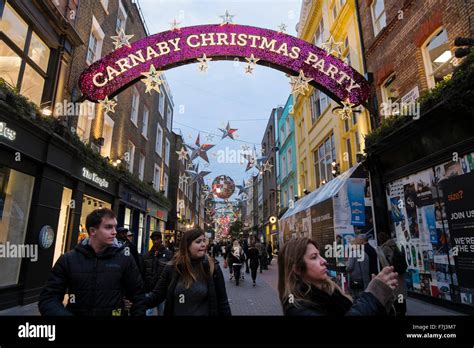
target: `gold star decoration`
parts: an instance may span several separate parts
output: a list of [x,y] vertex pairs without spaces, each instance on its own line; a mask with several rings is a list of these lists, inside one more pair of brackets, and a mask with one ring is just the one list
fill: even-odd
[[229,24],[233,24],[232,18],[236,15],[230,15],[230,13],[226,10],[224,15],[220,16],[219,17],[223,19],[223,23],[222,21],[221,26],[224,25]]
[[175,20],[174,18],[173,22],[169,23],[171,24],[171,31],[178,31],[180,30],[179,26],[180,22],[177,22],[176,18]]
[[196,59],[200,62],[199,67],[198,67],[201,72],[207,72],[208,68],[208,62],[212,60],[212,58],[207,58],[205,53],[204,55],[203,53],[203,57],[199,58]]
[[178,160],[180,160],[184,162],[186,159],[188,155],[188,153],[184,147],[182,147],[180,151],[176,151],[176,152],[178,155]]
[[250,65],[255,66],[256,64],[260,59],[255,57],[253,53],[252,53],[250,57],[251,58],[245,58],[245,59],[248,63]]
[[309,82],[313,80],[312,78],[306,78],[304,74],[303,70],[300,70],[299,74],[297,77],[291,76],[290,79],[290,84],[292,87],[292,94],[298,95],[299,94],[304,94],[306,93],[304,92],[309,90]]
[[254,69],[255,68],[251,68],[253,67],[249,64],[250,65],[246,66],[245,71],[246,74],[252,74]]
[[126,35],[123,28],[121,28],[117,36],[111,36],[111,39],[114,40],[115,49],[118,49],[125,45],[131,48],[131,44],[129,42],[130,39],[134,37],[134,35]]
[[105,109],[105,114],[107,114],[109,112],[115,113],[115,108],[117,104],[118,103],[114,100],[107,97],[103,100],[100,100],[99,102]]
[[264,173],[266,171],[270,171],[271,173],[271,168],[273,167],[272,163],[271,165],[268,161],[264,163],[263,165],[263,169]]
[[344,120],[348,119],[352,116],[353,112],[352,108],[353,108],[355,104],[351,103],[348,98],[346,101],[342,102],[342,104],[343,106],[339,108],[335,111],[333,112],[337,115],[340,116],[342,120]]
[[155,90],[156,92],[161,93],[160,89],[160,85],[164,83],[165,82],[161,79],[161,75],[164,73],[161,71],[157,71],[154,66],[153,64],[152,64],[149,71],[147,72],[142,73],[141,75],[147,77],[141,82],[145,83],[146,87],[146,93],[150,93],[151,90]]
[[339,58],[342,55],[341,48],[343,46],[343,42],[336,42],[333,37],[334,36],[330,36],[328,40],[324,42],[321,46],[321,48],[325,50],[329,54],[333,54],[334,51],[336,54],[335,56]]
[[287,25],[283,23],[282,22],[278,28],[280,33],[286,33],[287,27]]

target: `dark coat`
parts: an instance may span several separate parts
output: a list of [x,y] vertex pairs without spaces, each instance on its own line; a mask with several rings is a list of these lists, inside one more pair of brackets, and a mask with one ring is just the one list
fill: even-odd
[[[113,310],[122,308],[124,296],[134,304],[131,309],[131,315],[145,315],[144,293],[143,282],[134,260],[130,253],[126,255],[123,244],[109,247],[101,254],[96,254],[92,247],[88,244],[88,239],[85,239],[72,250],[62,255],[52,269],[50,277],[40,295],[38,306],[42,315],[67,315],[90,316],[111,316]],[[70,300],[65,308],[62,304],[65,293],[69,293]]]
[[163,246],[158,250],[151,249],[144,257],[145,279],[145,291],[152,291],[160,277],[163,270],[168,262],[172,260],[173,254]]
[[259,265],[259,258],[260,260],[259,254],[259,250],[255,247],[250,247],[248,253],[249,265],[251,269],[258,269]]
[[284,311],[286,316],[364,316],[385,315],[386,313],[385,308],[372,293],[364,292],[353,303],[336,289],[332,296],[323,291],[314,287],[311,287],[310,297],[308,302],[301,302],[298,307],[294,304],[289,304]]
[[[164,316],[172,316],[174,312],[174,292],[179,280],[179,275],[173,264],[168,264],[164,269],[159,280],[152,292],[147,294],[147,307],[150,308],[155,306],[166,300],[164,311]],[[209,316],[231,316],[231,311],[227,296],[223,273],[219,266],[219,262],[215,260],[213,276],[208,280],[209,298]],[[206,255],[203,261],[206,269],[209,269],[209,259]]]

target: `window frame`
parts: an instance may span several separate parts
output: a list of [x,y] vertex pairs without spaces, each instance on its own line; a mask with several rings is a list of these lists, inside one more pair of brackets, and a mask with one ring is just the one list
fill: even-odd
[[[162,157],[163,153],[163,142],[164,132],[162,127],[160,123],[157,123],[157,128],[155,144],[155,153]],[[157,151],[158,141],[159,137],[157,136],[160,135],[160,138],[159,151]],[[157,131],[160,130],[160,132]]]
[[129,156],[128,169],[131,174],[133,174],[134,160],[136,147],[134,143],[130,140],[128,142],[128,150]]
[[133,87],[132,92],[131,112],[130,117],[131,122],[138,128],[138,117],[140,101],[140,95],[136,87]]
[[451,57],[447,62],[443,63],[435,70],[433,70],[430,54],[428,50],[428,46],[430,42],[444,31],[445,31],[448,38],[448,42],[449,44],[449,39],[447,31],[444,26],[440,26],[430,34],[430,36],[426,39],[421,47],[421,49],[425,70],[425,75],[427,82],[428,88],[433,89],[436,85],[436,81],[434,76],[435,72],[447,64],[451,64],[454,57],[450,48],[449,50],[451,53]]
[[148,132],[149,114],[149,110],[145,105],[143,110],[142,127],[141,134],[147,141],[148,139]]
[[[384,0],[373,0],[371,6],[371,13],[372,23],[374,31],[374,36],[377,36],[386,26],[386,16],[385,5]],[[381,1],[383,5],[383,9],[379,16],[376,19],[375,14],[375,7],[378,1]],[[380,26],[379,22],[382,17],[384,17],[384,25]]]

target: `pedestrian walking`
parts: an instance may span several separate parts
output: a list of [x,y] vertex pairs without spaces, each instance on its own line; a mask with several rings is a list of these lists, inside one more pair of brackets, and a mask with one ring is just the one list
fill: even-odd
[[371,277],[369,261],[369,257],[364,250],[364,240],[359,237],[355,237],[351,242],[352,245],[360,247],[358,249],[362,255],[352,255],[348,260],[346,270],[348,274],[349,282],[349,288],[353,297],[358,297],[367,287],[371,280]]
[[273,258],[273,248],[271,242],[269,242],[267,246],[268,263],[268,265],[271,265],[271,262]]
[[[51,274],[40,295],[38,305],[41,315],[60,316],[66,315],[87,316],[104,316],[121,315],[124,304],[123,298],[126,297],[131,303],[130,315],[145,315],[144,290],[143,280],[131,253],[124,250],[124,244],[119,244],[116,238],[116,231],[117,221],[114,212],[109,209],[104,208],[92,211],[86,218],[86,226],[89,236],[80,243],[72,250],[60,256],[53,268]],[[65,308],[63,302],[65,294],[68,294],[69,300]]]
[[258,242],[257,241],[256,246],[259,251],[259,262],[260,268],[260,272],[261,274],[263,270],[267,269],[266,267],[267,257],[266,248],[264,244],[260,242]]
[[244,261],[244,254],[243,249],[240,245],[239,241],[235,240],[233,244],[231,255],[233,271],[234,278],[235,278],[236,284],[238,287],[241,277],[241,268]]
[[129,250],[143,278],[144,278],[145,270],[142,255],[139,254],[137,246],[132,242],[133,234],[128,228],[124,227],[117,227],[117,233],[116,237],[118,241],[124,245],[124,249],[125,251]]
[[249,268],[249,259],[248,255],[249,247],[248,238],[244,238],[243,240],[242,247],[244,252],[245,260],[245,273],[249,274],[250,273]]
[[230,241],[228,241],[226,246],[226,250],[225,252],[226,256],[225,256],[229,268],[230,280],[233,280],[234,275],[233,274],[233,259],[231,255],[232,255],[232,245]]
[[231,312],[226,292],[223,274],[218,261],[206,255],[206,241],[204,232],[195,229],[185,232],[180,241],[179,248],[170,264],[165,267],[158,282],[153,290],[146,295],[146,302],[149,309],[166,300],[163,316],[230,316]]
[[259,251],[256,247],[255,244],[256,244],[254,240],[250,241],[250,245],[248,253],[249,264],[251,272],[251,276],[253,283],[254,288],[256,286],[256,282],[257,272],[259,265]]
[[397,276],[392,267],[386,267],[376,276],[374,275],[365,292],[355,300],[345,294],[339,286],[327,276],[326,260],[320,255],[319,250],[315,242],[308,238],[295,238],[285,243],[279,253],[278,260],[279,275],[278,284],[279,295],[285,316],[315,316],[328,315],[333,316],[356,315],[387,315],[386,307],[393,299],[393,291],[398,285]]
[[[146,253],[144,257],[145,273],[145,290],[148,292],[152,291],[156,285],[166,265],[172,260],[173,255],[163,244],[161,232],[155,231],[149,236],[153,244],[152,248]],[[164,303],[161,303],[157,308],[158,315],[163,315],[164,309]],[[152,313],[147,312],[148,316]]]
[[406,301],[407,297],[407,290],[404,277],[408,266],[404,254],[401,253],[394,239],[390,239],[387,233],[383,232],[378,233],[379,245],[378,251],[380,263],[382,267],[390,266],[394,266],[394,271],[398,273],[398,287],[394,290],[395,300],[393,305],[394,307],[394,314],[397,316],[405,316],[407,311]]

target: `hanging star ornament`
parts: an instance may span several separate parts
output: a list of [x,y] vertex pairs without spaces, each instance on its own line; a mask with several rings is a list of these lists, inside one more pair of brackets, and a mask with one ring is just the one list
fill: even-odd
[[279,29],[279,33],[286,33],[287,29],[287,25],[283,23],[282,22],[278,28]]
[[114,40],[115,49],[118,49],[122,47],[123,46],[127,46],[130,48],[131,48],[131,44],[129,42],[130,39],[134,37],[134,35],[126,35],[123,28],[121,28],[117,36],[111,36],[111,39]]
[[107,114],[109,112],[115,113],[115,108],[117,104],[118,103],[114,100],[107,97],[103,100],[100,100],[99,102],[103,107],[105,110],[105,114]]
[[209,132],[206,136],[206,141],[211,142],[214,140],[214,135],[213,135],[210,133]]
[[292,87],[292,94],[298,95],[299,94],[305,94],[305,91],[309,91],[309,82],[314,81],[312,80],[314,79],[305,77],[303,70],[300,70],[298,76],[291,76],[290,79],[290,84]]
[[246,172],[254,167],[255,167],[256,163],[256,158],[254,154],[243,154],[242,156],[248,161],[247,166],[245,172],[246,170]]
[[212,60],[212,58],[208,58],[207,59],[206,54],[202,54],[204,55],[200,58],[197,58],[197,59],[200,63],[198,67],[198,69],[202,72],[207,72],[208,68],[208,62]]
[[176,151],[176,152],[178,155],[178,160],[180,160],[184,163],[188,156],[188,152],[187,151],[183,146],[180,151]]
[[250,146],[243,144],[245,145],[241,145],[240,147],[242,151],[242,152],[246,152],[250,151]]
[[161,71],[157,71],[153,64],[152,63],[148,72],[145,72],[140,75],[145,76],[145,77],[146,78],[141,81],[146,85],[146,89],[145,92],[150,94],[151,90],[155,90],[156,92],[161,93],[160,89],[160,85],[164,83],[165,82],[161,79],[161,75],[164,73]]
[[245,58],[246,62],[247,61],[249,65],[254,66],[255,66],[258,61],[260,61],[260,59],[255,57],[253,53],[252,53],[250,57],[249,58]]
[[191,157],[190,159],[193,160],[197,158],[198,157],[200,157],[208,163],[209,163],[209,160],[206,152],[216,145],[208,144],[200,144],[200,135],[199,133],[195,143],[196,147],[188,145],[185,145],[192,150]]
[[271,172],[271,170],[273,166],[274,165],[270,164],[268,161],[264,163],[263,166],[263,170],[264,172],[267,171]]
[[231,139],[235,140],[234,137],[234,133],[239,129],[233,129],[230,127],[230,123],[228,121],[226,128],[224,129],[219,128],[220,131],[224,133],[223,134],[221,140],[227,137],[231,138]]
[[169,23],[171,24],[171,31],[178,31],[180,30],[179,26],[180,22],[177,22],[176,18],[175,20],[174,18],[173,22]]
[[195,170],[186,170],[186,173],[190,176],[191,180],[191,183],[197,182],[198,184],[203,185],[204,185],[204,176],[205,176],[211,173],[210,171],[203,171],[199,172],[199,165],[197,165]]
[[249,66],[246,66],[244,72],[247,74],[252,74],[254,69],[251,65],[247,65]]
[[245,180],[243,180],[242,185],[236,185],[236,189],[237,187],[239,191],[237,195],[240,196],[241,194],[245,194],[246,187]]
[[236,16],[234,15],[230,15],[230,13],[226,10],[224,15],[218,17],[222,18],[223,22],[222,21],[221,26],[228,24],[233,24],[232,18]]
[[343,45],[343,42],[336,42],[333,37],[332,35],[331,35],[328,40],[324,42],[321,46],[321,48],[325,50],[328,54],[331,54],[336,53],[335,56],[339,58],[342,54],[341,49]]
[[187,184],[189,179],[191,179],[185,174],[181,174],[179,177],[179,185],[181,186],[183,184]]
[[352,116],[353,112],[352,108],[353,108],[355,104],[351,103],[348,99],[346,101],[342,102],[343,107],[339,107],[333,112],[337,115],[340,116],[342,120],[344,120],[348,119]]

